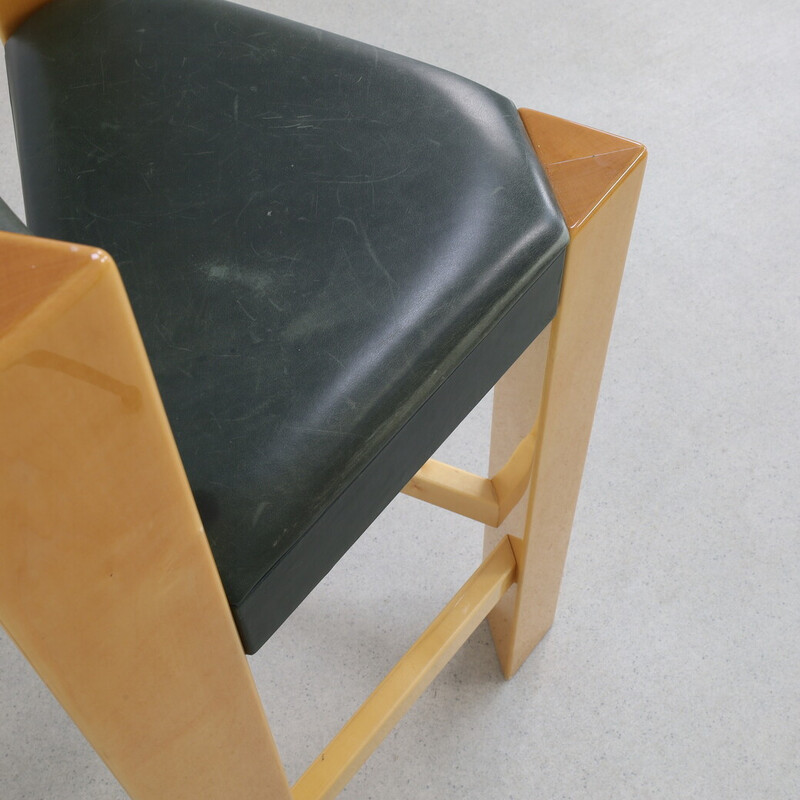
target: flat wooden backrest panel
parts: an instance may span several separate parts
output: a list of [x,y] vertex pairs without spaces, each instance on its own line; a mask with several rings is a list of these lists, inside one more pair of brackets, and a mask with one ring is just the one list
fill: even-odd
[[14,31],[28,16],[51,0],[0,0],[0,37],[4,43],[11,35]]

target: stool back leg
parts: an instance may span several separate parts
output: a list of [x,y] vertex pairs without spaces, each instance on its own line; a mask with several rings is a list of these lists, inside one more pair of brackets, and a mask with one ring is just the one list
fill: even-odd
[[529,487],[525,497],[499,528],[486,527],[485,549],[488,553],[502,535],[510,535],[518,565],[517,582],[488,618],[505,677],[513,675],[548,630],[553,621],[616,303],[646,160],[646,150],[638,144],[536,112],[524,110],[520,113],[550,180],[571,232],[558,311],[547,338],[539,337],[495,388],[490,471],[508,459],[509,451],[532,426],[538,415],[538,431]]
[[98,250],[11,234],[0,234],[0,447],[0,621],[133,800],[290,800],[290,792],[242,649],[119,275],[110,257]]

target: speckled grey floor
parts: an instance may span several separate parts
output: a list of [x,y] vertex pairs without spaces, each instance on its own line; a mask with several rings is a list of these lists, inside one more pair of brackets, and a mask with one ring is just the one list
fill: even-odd
[[[483,625],[342,794],[349,800],[420,798],[475,800],[674,798],[800,798],[800,401],[800,271],[796,236],[800,217],[800,7],[795,0],[528,2],[474,4],[412,0],[394,7],[370,0],[324,3],[312,0],[250,0],[260,7],[418,57],[478,80],[518,102],[644,141],[651,155],[622,293],[555,627],[516,677],[507,684],[500,675],[487,631]],[[296,778],[471,571],[480,553],[481,527],[401,497],[251,663],[290,777]],[[124,794],[6,637],[0,633],[0,799],[114,800]],[[485,467],[489,402],[481,406],[446,447],[451,460],[478,471]],[[9,107],[0,100],[0,195],[21,208]]]

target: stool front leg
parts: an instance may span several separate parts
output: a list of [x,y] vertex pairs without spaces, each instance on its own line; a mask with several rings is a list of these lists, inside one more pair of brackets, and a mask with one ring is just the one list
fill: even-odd
[[616,303],[646,160],[646,149],[637,143],[525,109],[520,113],[539,157],[546,170],[570,230],[559,308],[548,336],[540,337],[496,386],[490,471],[507,458],[510,447],[538,420],[530,483],[525,497],[499,528],[486,527],[485,550],[491,550],[500,535],[510,535],[517,560],[517,583],[488,618],[502,668],[507,678],[515,673],[552,624],[564,566]]
[[291,796],[182,467],[124,289],[112,260],[100,250],[0,233],[3,266],[0,281],[0,621],[133,800],[288,800]]

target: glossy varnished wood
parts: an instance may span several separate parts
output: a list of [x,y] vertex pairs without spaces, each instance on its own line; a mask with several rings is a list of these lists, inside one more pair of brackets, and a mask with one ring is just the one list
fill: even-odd
[[396,665],[362,706],[325,749],[293,787],[293,800],[332,800],[341,790],[383,739],[446,664],[505,593],[514,580],[516,564],[508,539],[503,539],[406,654]]
[[578,125],[544,113],[522,108],[520,114],[536,153],[548,176],[573,239],[588,222],[601,205],[610,199],[616,188],[634,166],[642,166],[646,149],[639,143],[585,126]]
[[644,146],[537,112],[524,110],[520,114],[546,171],[570,229],[562,292],[542,372],[543,351],[539,342],[512,368],[495,389],[495,411],[491,460],[502,462],[514,440],[538,418],[536,443],[528,495],[499,531],[486,529],[486,548],[492,547],[498,535],[511,534],[518,565],[517,586],[488,618],[505,675],[512,675],[548,630],[554,615],[616,303],[646,159]]
[[5,42],[22,22],[31,14],[52,0],[2,0],[0,3],[0,40]]
[[206,541],[122,284],[111,258],[102,251],[12,234],[0,234],[0,435],[0,621],[134,800],[290,798],[289,790]]

